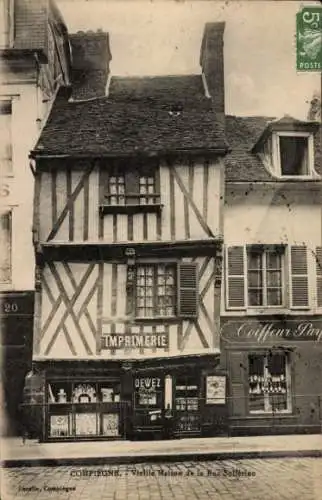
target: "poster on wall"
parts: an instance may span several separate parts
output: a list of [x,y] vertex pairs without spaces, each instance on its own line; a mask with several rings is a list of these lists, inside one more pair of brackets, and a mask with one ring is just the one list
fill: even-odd
[[225,404],[226,398],[226,377],[224,376],[210,375],[212,376],[207,376],[206,381],[206,404]]

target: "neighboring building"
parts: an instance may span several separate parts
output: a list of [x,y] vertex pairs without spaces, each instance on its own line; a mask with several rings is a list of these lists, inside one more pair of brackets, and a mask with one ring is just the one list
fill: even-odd
[[0,291],[2,344],[5,354],[3,358],[3,396],[6,409],[8,426],[2,431],[6,433],[14,433],[18,431],[18,406],[21,401],[24,377],[31,365],[34,289],[34,256],[32,240],[33,178],[29,163],[28,154],[35,143],[60,83],[68,86],[70,79],[70,68],[69,45],[66,27],[53,1],[37,0],[0,0],[0,134],[1,138],[0,151]]
[[223,431],[225,426],[225,378],[219,370],[220,310],[224,183],[223,158],[227,151],[224,132],[223,23],[214,23],[206,27],[201,56],[204,75],[111,79],[108,96],[104,96],[110,57],[107,36],[100,33],[79,34],[71,37],[73,60],[79,54],[89,62],[92,76],[76,72],[77,89],[73,89],[71,97],[67,89],[61,88],[32,156],[36,163],[36,185],[34,222],[37,271],[33,357],[34,398],[45,410],[38,413],[38,436],[45,440],[139,437],[142,433],[160,437],[161,425],[156,415],[170,404],[175,414],[174,433],[179,436],[214,435]]
[[230,432],[235,433],[272,433],[319,432],[321,428],[322,408],[322,178],[321,128],[317,122],[302,122],[287,116],[279,120],[260,117],[242,117],[226,116],[226,132],[231,151],[225,159],[226,186],[224,220],[225,264],[225,285],[222,290],[222,364],[228,370],[230,407]]

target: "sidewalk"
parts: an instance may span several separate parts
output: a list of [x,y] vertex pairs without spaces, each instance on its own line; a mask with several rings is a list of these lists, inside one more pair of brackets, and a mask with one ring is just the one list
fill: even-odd
[[15,438],[2,439],[1,446],[1,460],[4,467],[35,466],[86,465],[158,462],[170,462],[188,460],[215,460],[252,458],[295,457],[322,457],[322,434],[316,435],[259,436],[235,437],[200,438],[184,439],[168,441],[148,441],[142,442],[120,441],[103,441],[56,443],[40,443],[28,440],[24,445],[21,439]]

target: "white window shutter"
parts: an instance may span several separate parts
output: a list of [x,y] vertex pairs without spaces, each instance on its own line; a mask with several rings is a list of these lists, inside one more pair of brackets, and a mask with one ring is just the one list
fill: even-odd
[[318,307],[322,307],[322,246],[316,248],[316,275],[317,295],[317,305]]
[[308,275],[307,248],[304,246],[291,246],[290,254],[291,264],[290,268],[291,276],[291,308],[307,308],[309,305]]
[[198,269],[196,263],[183,263],[183,262],[178,265],[178,316],[185,318],[196,318],[198,313]]
[[245,254],[243,246],[233,246],[227,248],[226,259],[226,276],[227,298],[227,309],[243,309],[246,307],[245,300]]

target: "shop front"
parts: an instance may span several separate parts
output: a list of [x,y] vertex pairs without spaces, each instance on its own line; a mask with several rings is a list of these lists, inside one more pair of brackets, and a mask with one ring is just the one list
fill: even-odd
[[25,419],[32,428],[32,434],[45,441],[66,441],[87,440],[144,439],[149,440],[166,438],[165,419],[166,412],[171,413],[171,429],[168,428],[167,438],[193,437],[205,435],[221,435],[227,432],[226,375],[218,369],[219,355],[176,358],[106,362],[108,361],[93,362],[85,361],[73,362],[63,361],[34,363],[33,370],[26,378],[25,395],[25,408],[30,417]]
[[173,438],[202,436],[203,435],[219,435],[227,433],[226,375],[218,368],[219,356],[195,356],[152,361],[144,363],[139,362],[135,365],[133,379],[133,435],[134,439],[142,438],[147,439],[151,438],[158,439],[164,435],[164,415],[167,410],[171,412],[172,417],[171,434]]
[[293,318],[282,316],[246,318],[227,317],[222,319],[221,341],[222,345],[222,363],[228,372],[229,428],[232,434],[268,434],[320,432],[322,427],[322,321],[321,317],[306,316]]
[[124,372],[119,363],[93,362],[72,362],[57,361],[53,363],[34,363],[33,372],[28,375],[25,386],[25,408],[29,409],[29,413],[37,416],[38,425],[36,433],[41,440],[49,441],[66,440],[70,441],[79,440],[121,439],[128,438],[129,424],[131,417],[131,403],[124,392]]

